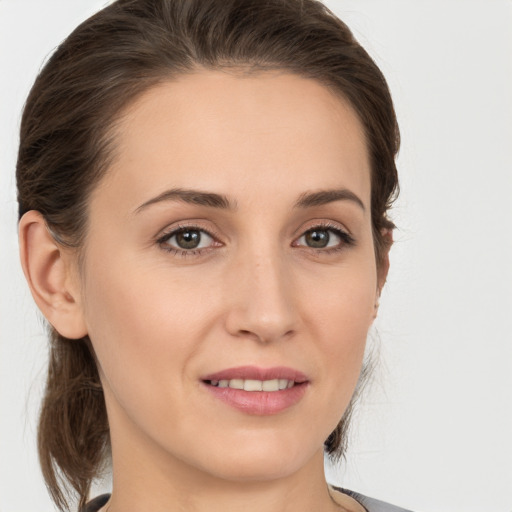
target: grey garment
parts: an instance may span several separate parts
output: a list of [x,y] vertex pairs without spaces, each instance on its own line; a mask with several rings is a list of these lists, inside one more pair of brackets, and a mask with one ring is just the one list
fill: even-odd
[[[403,509],[375,499],[367,497],[355,492],[335,487],[332,488],[350,496],[360,503],[369,512],[412,512],[409,510]],[[97,512],[101,507],[105,505],[111,494],[105,494],[100,496],[99,496],[88,503],[82,511],[83,512]]]
[[356,492],[344,489],[333,487],[335,489],[341,492],[350,496],[360,503],[368,512],[413,512],[409,510],[401,508],[379,500],[367,497]]

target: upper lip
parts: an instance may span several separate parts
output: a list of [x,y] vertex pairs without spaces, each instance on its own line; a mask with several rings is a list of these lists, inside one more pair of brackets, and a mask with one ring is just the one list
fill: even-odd
[[253,366],[240,366],[222,370],[211,374],[209,374],[202,378],[203,381],[215,381],[236,379],[251,380],[259,380],[264,381],[268,380],[281,379],[292,380],[298,383],[309,381],[307,377],[304,373],[292,368],[280,366],[264,368]]

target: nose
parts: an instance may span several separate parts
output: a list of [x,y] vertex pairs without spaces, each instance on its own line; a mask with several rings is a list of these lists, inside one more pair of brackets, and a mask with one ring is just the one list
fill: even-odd
[[298,328],[298,316],[292,276],[284,258],[280,256],[277,250],[265,252],[261,250],[250,255],[241,256],[239,261],[230,271],[225,283],[228,284],[227,294],[230,298],[229,310],[226,316],[226,329],[231,335],[241,338],[253,339],[263,343],[268,343],[291,337]]

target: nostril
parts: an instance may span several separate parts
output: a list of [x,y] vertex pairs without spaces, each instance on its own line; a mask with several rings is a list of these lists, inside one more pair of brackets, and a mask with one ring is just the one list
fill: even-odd
[[269,343],[275,341],[279,339],[287,339],[292,337],[296,331],[292,329],[288,330],[281,334],[277,334],[272,332],[265,332],[260,329],[259,331],[255,332],[251,330],[244,329],[240,329],[237,333],[237,337],[252,339],[262,343]]
[[237,332],[239,337],[247,338],[251,338],[257,341],[265,341],[264,337],[250,330],[245,329],[241,329]]

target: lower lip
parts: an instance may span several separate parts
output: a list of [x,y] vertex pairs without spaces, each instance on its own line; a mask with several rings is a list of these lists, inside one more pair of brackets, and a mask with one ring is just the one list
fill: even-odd
[[209,392],[228,405],[245,413],[253,415],[270,415],[279,413],[291,407],[296,404],[301,400],[305,393],[308,383],[304,382],[287,389],[272,392],[258,391],[246,391],[227,387],[222,388],[204,383]]

